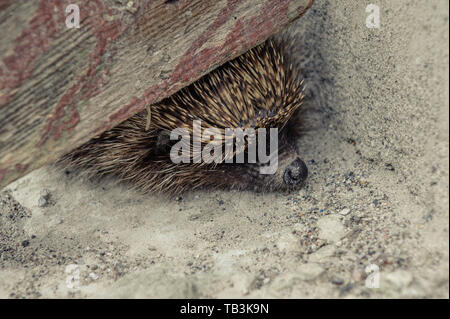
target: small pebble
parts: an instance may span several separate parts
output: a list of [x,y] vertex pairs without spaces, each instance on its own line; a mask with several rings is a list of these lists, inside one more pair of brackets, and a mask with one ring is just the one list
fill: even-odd
[[349,214],[351,210],[348,208],[344,208],[344,209],[340,211],[340,214],[346,216],[344,215],[348,215]]
[[40,197],[38,201],[38,206],[40,207],[44,207],[48,206],[50,197],[50,193],[49,190],[45,189],[43,189],[40,194]]
[[342,285],[344,282],[345,281],[341,278],[335,278],[331,280],[332,284],[337,285]]
[[340,289],[340,296],[342,296],[346,294],[352,290],[353,286],[354,285],[350,283],[344,286]]
[[46,207],[48,205],[48,201],[45,197],[41,196],[38,201],[38,206],[41,207]]
[[92,272],[89,274],[89,277],[94,280],[96,280],[100,277],[98,275]]
[[48,189],[43,189],[40,194],[41,196],[48,199],[50,195],[50,193]]

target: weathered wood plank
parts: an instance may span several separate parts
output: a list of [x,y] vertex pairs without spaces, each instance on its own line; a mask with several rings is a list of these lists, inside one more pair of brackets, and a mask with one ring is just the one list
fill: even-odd
[[31,171],[54,160],[95,136],[121,122],[150,104],[157,102],[196,80],[214,68],[255,46],[303,14],[312,4],[312,0],[139,0],[78,0],[82,27],[73,29],[66,28],[66,8],[72,0],[4,0],[0,6],[0,147],[0,188]]

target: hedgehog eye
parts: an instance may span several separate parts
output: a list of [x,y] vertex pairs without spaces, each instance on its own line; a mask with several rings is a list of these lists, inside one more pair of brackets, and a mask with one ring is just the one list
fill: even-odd
[[156,145],[156,153],[159,154],[166,154],[171,151],[170,150],[171,147],[173,143],[174,142],[170,140],[170,132],[166,130],[160,130],[157,132]]

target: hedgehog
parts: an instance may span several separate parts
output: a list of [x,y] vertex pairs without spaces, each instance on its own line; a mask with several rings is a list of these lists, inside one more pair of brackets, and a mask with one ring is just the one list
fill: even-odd
[[[271,38],[240,56],[224,64],[185,88],[136,114],[115,127],[92,139],[60,159],[58,163],[67,169],[83,170],[94,176],[114,176],[118,180],[145,193],[159,193],[176,194],[199,189],[225,189],[250,190],[260,192],[293,190],[302,186],[308,175],[308,170],[297,149],[296,142],[299,134],[297,117],[305,96],[297,65],[291,61],[285,42]],[[227,129],[253,129],[260,135],[260,129],[277,128],[277,168],[272,174],[261,174],[262,162],[258,154],[256,161],[233,162],[233,158],[247,154],[257,139],[245,137],[245,142],[237,146],[235,135],[226,137],[226,133],[212,140],[201,136],[201,147],[211,143],[215,146],[227,143],[235,146],[215,157],[213,162],[192,161],[175,163],[169,154],[180,139],[171,139],[171,131],[181,129],[188,133],[188,141],[193,141],[194,121],[200,122],[203,129],[215,129],[223,133]],[[196,151],[187,153],[190,160],[195,157]]]

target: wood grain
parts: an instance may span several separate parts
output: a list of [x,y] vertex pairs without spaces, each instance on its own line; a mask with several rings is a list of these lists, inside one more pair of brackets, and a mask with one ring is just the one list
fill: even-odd
[[0,7],[0,97],[0,188],[33,170],[56,159],[95,136],[125,120],[148,105],[157,102],[196,80],[213,69],[263,41],[302,15],[312,4],[313,0],[139,0],[78,0],[82,26],[78,29],[67,29],[65,8],[72,2],[68,0],[3,1]]

